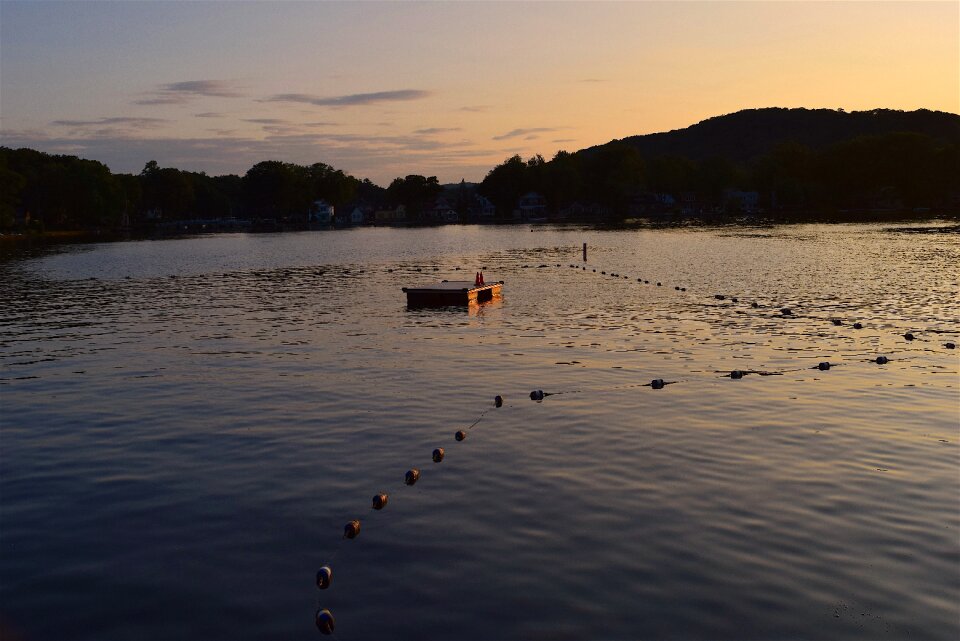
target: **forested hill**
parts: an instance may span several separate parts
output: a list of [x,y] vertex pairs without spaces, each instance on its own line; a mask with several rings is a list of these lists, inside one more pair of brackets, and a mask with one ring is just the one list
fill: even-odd
[[960,115],[923,109],[912,111],[877,109],[870,111],[848,112],[825,109],[785,108],[762,108],[745,110],[708,119],[686,128],[666,132],[632,136],[583,150],[588,155],[606,146],[626,143],[634,147],[646,158],[676,154],[694,161],[718,156],[734,162],[745,162],[767,154],[782,143],[795,142],[815,150],[859,137],[903,132],[923,134],[942,144],[960,144]]

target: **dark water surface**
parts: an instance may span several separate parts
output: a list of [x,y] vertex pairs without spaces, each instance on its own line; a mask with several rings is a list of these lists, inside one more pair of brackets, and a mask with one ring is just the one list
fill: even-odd
[[[864,225],[602,231],[571,228],[461,227],[409,230],[370,229],[69,246],[32,253],[6,250],[0,277],[0,628],[28,639],[312,639],[317,605],[335,613],[339,639],[954,639],[960,637],[960,404],[957,352],[944,344],[960,342],[960,235],[934,222],[909,229]],[[468,309],[408,310],[399,287],[472,276],[482,265],[487,280],[505,280],[504,299]],[[332,588],[318,592],[313,575],[326,562],[335,570]],[[360,537],[342,541],[343,524],[361,518]],[[391,495],[382,513],[370,510],[370,498],[381,490]],[[423,470],[415,487],[402,484],[409,467]],[[588,270],[579,269],[581,242],[590,243]],[[462,443],[452,437],[486,412]],[[442,464],[429,459],[436,446],[447,449]],[[675,383],[656,390],[647,385],[654,377]],[[529,391],[556,393],[533,403]]]

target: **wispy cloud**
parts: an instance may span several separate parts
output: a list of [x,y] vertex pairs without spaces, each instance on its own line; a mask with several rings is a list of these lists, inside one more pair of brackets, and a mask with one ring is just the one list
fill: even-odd
[[169,121],[165,119],[141,117],[106,117],[94,120],[56,120],[51,122],[51,125],[77,128],[92,127],[99,127],[115,125],[120,125],[146,128],[157,127]]
[[205,112],[201,113],[195,114],[195,117],[202,118],[221,118],[226,115],[221,113],[215,112]]
[[256,124],[273,125],[288,124],[286,120],[271,118],[256,118],[252,119],[245,119],[242,121]]
[[462,128],[458,127],[445,128],[439,127],[435,127],[431,128],[427,128],[415,130],[413,133],[417,134],[426,135],[431,135],[443,133],[454,132],[462,131]]
[[216,80],[194,80],[192,81],[182,81],[161,85],[160,91],[167,93],[197,95],[219,97],[242,97],[242,94],[233,89],[230,84],[224,81]]
[[[505,140],[518,137],[524,137],[529,140],[537,137],[536,134],[551,132],[560,130],[562,128],[554,127],[537,127],[535,128],[519,128],[498,136],[494,136],[492,140]],[[530,138],[532,134],[534,138]]]
[[157,90],[149,93],[147,97],[135,100],[133,104],[144,105],[182,104],[198,97],[238,98],[244,96],[228,82],[219,80],[189,80],[163,84],[159,85]]
[[475,105],[473,106],[465,106],[460,108],[459,111],[474,113],[477,113],[489,111],[491,107],[487,105]]
[[266,102],[289,102],[310,104],[316,106],[346,107],[351,106],[363,106],[387,102],[408,101],[424,99],[432,95],[432,92],[422,90],[406,89],[404,90],[386,91],[367,93],[362,93],[328,97],[322,97],[306,94],[294,93],[278,94],[262,100]]

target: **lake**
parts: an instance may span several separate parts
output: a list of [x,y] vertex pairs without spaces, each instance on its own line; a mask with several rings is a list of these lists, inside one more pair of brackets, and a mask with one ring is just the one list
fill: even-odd
[[[622,229],[538,226],[362,229],[3,249],[0,276],[0,632],[22,639],[316,639],[316,609],[330,609],[339,639],[954,639],[960,636],[960,361],[948,344],[960,342],[960,230],[953,221],[923,223]],[[472,307],[408,310],[401,286],[470,279],[482,268],[486,282],[504,280],[503,298]],[[325,564],[334,571],[330,589],[318,590],[314,575]],[[343,539],[344,524],[360,519],[360,536]],[[371,510],[371,497],[388,492],[386,508]],[[403,484],[410,468],[422,471],[416,485]],[[446,449],[442,463],[430,460],[435,447]]]

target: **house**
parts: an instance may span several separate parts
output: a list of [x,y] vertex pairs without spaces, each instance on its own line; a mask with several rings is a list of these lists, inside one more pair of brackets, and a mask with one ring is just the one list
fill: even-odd
[[474,203],[472,208],[477,214],[480,221],[492,221],[496,215],[496,208],[491,201],[482,195],[476,194],[474,198]]
[[308,217],[308,222],[322,224],[333,224],[335,216],[334,206],[323,200],[318,200],[311,205]]
[[755,191],[743,191],[735,189],[726,189],[724,192],[724,202],[728,210],[739,211],[745,213],[756,213],[759,206],[759,193]]
[[403,205],[399,205],[396,209],[385,209],[374,211],[374,220],[375,224],[384,224],[388,225],[393,224],[401,224],[406,222],[407,218],[406,209]]
[[523,220],[528,220],[532,218],[542,218],[546,216],[547,203],[545,198],[537,192],[528,192],[519,199],[515,214],[519,211],[519,217]]

